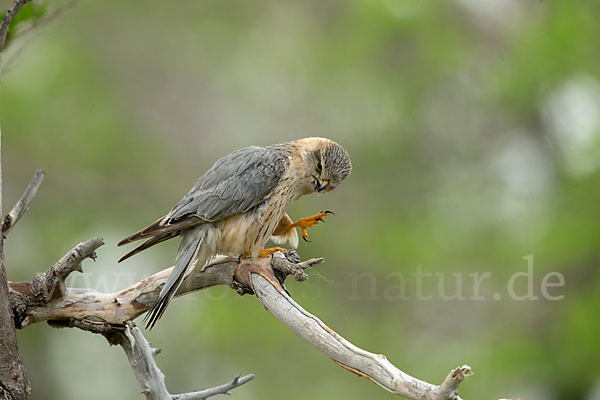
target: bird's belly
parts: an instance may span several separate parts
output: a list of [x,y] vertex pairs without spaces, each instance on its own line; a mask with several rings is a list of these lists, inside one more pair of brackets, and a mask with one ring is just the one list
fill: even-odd
[[257,209],[245,213],[233,215],[224,220],[221,237],[217,251],[220,254],[233,255],[239,255],[245,253],[255,256],[262,250],[285,212],[285,207],[281,207],[276,201],[275,204],[268,203]]
[[223,225],[221,238],[217,250],[219,254],[236,255],[242,254],[245,250],[245,239],[248,229],[251,225],[248,220],[247,216],[242,213],[226,218]]
[[240,255],[245,252],[251,251],[248,238],[255,238],[260,225],[259,220],[252,215],[252,213],[244,213],[242,214],[236,214],[225,219],[222,231],[221,239],[218,246],[217,251],[219,254],[232,255]]

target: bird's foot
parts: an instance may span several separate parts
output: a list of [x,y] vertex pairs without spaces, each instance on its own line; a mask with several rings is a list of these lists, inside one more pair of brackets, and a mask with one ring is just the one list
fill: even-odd
[[287,249],[279,247],[271,247],[273,248],[269,248],[261,250],[259,254],[259,257],[264,258],[270,258],[274,252],[279,251],[285,252],[288,250]]
[[[287,252],[288,250],[284,248],[280,247],[272,247],[270,248],[264,249],[259,252],[258,255],[259,258],[271,258],[273,253],[278,251]],[[245,259],[251,259],[252,257],[252,253],[248,251],[247,251],[243,253],[238,257],[238,263],[240,263]]]
[[330,214],[334,215],[333,211],[323,211],[313,216],[300,219],[292,224],[291,227],[300,227],[303,240],[309,242],[308,237],[307,228],[311,227],[316,224],[320,222],[325,222],[323,218]]
[[234,270],[233,288],[241,295],[248,294],[254,294],[254,290],[252,284],[252,273],[257,274],[268,280],[279,292],[284,292],[285,290],[274,274],[271,265],[273,259],[270,257],[268,258],[258,258],[254,259],[250,258],[244,258]]
[[304,281],[308,279],[308,275],[305,272],[306,269],[311,268],[325,260],[321,258],[310,259],[300,263],[300,257],[293,250],[289,250],[280,257],[264,258],[243,258],[239,264],[234,270],[234,278],[231,286],[241,295],[248,294],[254,294],[254,289],[252,283],[252,274],[257,274],[268,280],[279,292],[292,296],[286,289],[284,282],[289,275],[293,275],[296,281]]

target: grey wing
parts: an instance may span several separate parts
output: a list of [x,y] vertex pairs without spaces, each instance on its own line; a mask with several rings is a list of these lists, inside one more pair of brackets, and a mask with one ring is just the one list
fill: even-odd
[[156,244],[180,235],[183,231],[208,222],[218,221],[236,213],[245,212],[265,200],[283,175],[289,164],[290,151],[281,147],[270,146],[265,148],[259,147],[249,147],[234,152],[217,161],[212,168],[197,180],[193,187],[171,210],[167,215],[145,228],[129,236],[117,244],[121,246],[138,240],[147,239],[144,243],[134,249],[121,258],[120,262]]
[[163,219],[162,224],[170,223],[191,217],[196,217],[208,222],[218,221],[231,215],[248,211],[265,200],[283,175],[289,164],[289,154],[281,148],[251,146],[234,152],[218,160],[211,169],[198,179],[193,187],[173,208]]
[[[180,258],[174,271],[168,279],[159,296],[147,315],[148,327],[152,327],[162,315],[191,267],[194,257],[201,266],[213,255],[208,245],[204,245],[211,229],[205,222],[217,221],[234,214],[248,211],[265,200],[284,174],[289,164],[289,154],[283,149],[270,146],[266,148],[256,147],[249,147],[234,152],[216,162],[211,169],[198,179],[193,187],[175,206],[166,216],[143,230],[123,240],[120,244],[143,238],[151,238],[122,258],[122,260],[148,247],[181,234],[184,238],[180,246]],[[188,238],[185,232],[198,224],[200,227],[195,227]]]

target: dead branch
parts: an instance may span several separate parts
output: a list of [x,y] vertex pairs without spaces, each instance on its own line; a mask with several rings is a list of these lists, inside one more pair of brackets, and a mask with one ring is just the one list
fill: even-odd
[[164,375],[155,362],[155,356],[159,353],[159,349],[153,349],[148,342],[140,330],[133,323],[127,323],[124,329],[115,334],[112,339],[123,348],[127,356],[136,378],[142,389],[142,391],[148,400],[187,400],[204,399],[219,394],[224,394],[231,390],[248,382],[255,377],[251,374],[241,377],[237,376],[230,382],[216,387],[195,392],[173,395],[169,394],[165,384]]
[[[0,234],[0,399],[28,399],[30,394],[30,387],[19,350],[16,336],[15,327],[7,283],[7,278],[4,260],[4,236]],[[9,28],[16,15],[29,0],[16,0],[0,21],[0,63],[2,56]],[[0,215],[2,215],[3,204],[2,179],[2,165],[0,156]],[[1,128],[0,130],[0,142],[1,140]]]
[[[300,263],[296,253],[276,252],[272,258],[255,261],[244,260],[240,263],[234,257],[218,257],[204,271],[190,274],[178,292],[178,296],[217,285],[227,285],[242,294],[254,293],[267,309],[296,334],[327,355],[340,366],[368,379],[389,391],[411,399],[430,400],[460,400],[457,391],[459,385],[470,372],[470,367],[464,366],[453,369],[440,386],[419,380],[401,371],[388,361],[384,355],[371,353],[356,346],[349,342],[299,305],[289,296],[284,285],[285,278],[290,275],[300,282],[308,278],[304,270],[323,261],[323,259],[312,259]],[[10,284],[14,303],[21,311],[15,313],[22,326],[46,320],[54,326],[70,326],[102,334],[113,344],[119,344],[125,350],[140,384],[149,399],[165,399],[189,400],[206,397],[206,391],[164,397],[168,392],[164,386],[164,377],[150,356],[152,351],[139,330],[128,323],[147,310],[156,299],[172,268],[168,268],[116,293],[107,294],[89,290],[68,289],[60,297],[44,298],[29,302],[31,296],[22,292],[23,282],[20,287]],[[241,382],[241,378],[222,386],[233,387]],[[78,268],[66,269],[72,271]]]
[[45,176],[45,172],[39,168],[34,174],[24,193],[9,213],[2,220],[1,232],[6,236],[8,233],[14,226],[28,208],[43,180]]
[[10,24],[11,24],[13,20],[16,15],[26,3],[30,2],[32,0],[16,0],[11,7],[6,13],[0,22],[0,53],[4,48]]
[[452,371],[440,386],[433,385],[415,378],[401,371],[388,361],[384,355],[371,353],[352,344],[326,325],[319,319],[305,310],[299,305],[286,293],[280,290],[263,274],[251,272],[251,278],[252,290],[269,311],[285,325],[320,351],[326,354],[337,364],[360,376],[364,377],[393,393],[401,395],[411,399],[430,400],[461,400],[457,393],[458,386],[470,371],[470,367],[465,365]]
[[229,382],[218,386],[200,391],[176,395],[172,395],[172,400],[202,400],[215,395],[222,394],[231,394],[229,391],[246,383],[255,378],[254,374],[250,374],[243,376],[238,374]]
[[121,346],[126,354],[138,382],[142,388],[142,392],[148,400],[159,400],[172,399],[166,388],[164,375],[155,362],[154,357],[155,353],[148,342],[138,328],[128,324],[123,331],[116,335],[115,342]]
[[[68,264],[71,268],[61,268],[58,276],[56,265],[65,265],[60,262],[76,253],[82,255],[92,256],[95,249],[102,245],[101,238],[94,238],[80,244],[68,253],[48,272],[38,275],[30,282],[10,282],[11,301],[15,310],[15,318],[19,327],[24,327],[32,323],[50,320],[54,321],[59,320],[67,321],[71,319],[91,321],[117,325],[121,325],[134,319],[148,310],[157,298],[172,269],[168,268],[115,293],[102,293],[87,289],[61,289],[62,296],[48,296],[50,289],[58,286],[55,280],[59,277],[63,283],[70,272],[79,271],[80,263],[85,257],[79,257]],[[188,276],[177,292],[178,296],[217,285],[225,285],[240,291],[239,285],[233,281],[234,271],[238,264],[237,258],[220,256],[216,259],[201,273],[193,273]],[[295,265],[282,256],[272,258],[276,270],[281,270],[284,275],[291,274],[299,280],[307,279],[304,269],[319,263],[324,259],[311,259]],[[33,287],[46,289],[36,291]],[[88,249],[81,253],[78,249]],[[46,294],[41,297],[39,293]]]
[[143,394],[147,400],[187,400],[204,399],[219,394],[227,394],[231,390],[248,382],[254,378],[254,374],[249,374],[242,377],[238,376],[228,383],[204,390],[180,394],[172,395],[168,392],[165,382],[165,376],[156,363],[155,358],[161,351],[156,348],[152,348],[142,333],[133,322],[129,321],[122,325],[115,325],[89,320],[80,320],[72,318],[67,321],[49,321],[50,325],[57,328],[78,328],[90,332],[103,335],[111,345],[119,345],[125,353]]

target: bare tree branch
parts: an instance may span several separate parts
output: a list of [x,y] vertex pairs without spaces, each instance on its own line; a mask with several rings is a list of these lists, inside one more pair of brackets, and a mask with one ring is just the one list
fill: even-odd
[[438,386],[417,379],[401,371],[388,361],[383,354],[374,354],[359,348],[346,340],[316,317],[305,310],[285,293],[278,290],[272,282],[260,274],[252,273],[251,277],[252,287],[259,299],[271,313],[295,333],[328,356],[339,365],[358,375],[366,378],[379,385],[390,392],[404,396],[410,399],[429,400],[460,400],[455,391],[471,368],[464,366],[456,369],[451,372],[442,385]]
[[133,322],[129,321],[122,325],[114,325],[88,320],[79,320],[72,318],[68,321],[49,321],[51,325],[58,328],[75,327],[87,331],[103,335],[111,345],[119,345],[124,351],[140,387],[147,400],[185,400],[204,399],[217,394],[228,394],[228,391],[244,384],[253,379],[255,375],[251,374],[242,377],[238,376],[228,383],[204,390],[174,395],[169,394],[165,384],[165,376],[156,363],[155,356],[160,353],[160,349],[152,348],[142,333]]
[[45,172],[39,168],[34,174],[24,193],[9,213],[2,220],[1,232],[6,236],[18,221],[28,208],[45,176]]
[[83,272],[81,262],[87,258],[96,259],[96,255],[95,250],[104,244],[103,238],[96,237],[85,242],[81,242],[61,258],[50,270],[45,273],[37,275],[31,282],[30,288],[32,295],[45,302],[53,298],[63,297],[66,292],[65,281],[69,274],[74,271]]
[[[30,394],[30,387],[19,350],[16,336],[15,327],[7,283],[7,278],[4,260],[4,236],[0,234],[0,399],[28,399]],[[0,63],[10,24],[20,10],[29,0],[16,0],[12,7],[8,10],[0,21]],[[0,156],[0,215],[2,215],[2,165]],[[1,151],[1,128],[0,130],[0,155]]]
[[[389,391],[411,399],[428,400],[460,400],[457,391],[459,385],[470,372],[470,367],[464,366],[454,369],[439,386],[422,381],[403,372],[390,363],[384,355],[371,353],[356,346],[349,342],[295,302],[286,291],[283,283],[288,274],[300,281],[307,279],[304,269],[320,263],[324,259],[312,259],[301,263],[295,253],[276,252],[271,259],[264,258],[257,261],[244,260],[240,263],[234,257],[221,257],[212,262],[203,272],[193,273],[188,277],[178,292],[178,296],[217,285],[225,285],[237,290],[239,294],[254,293],[271,313],[295,333],[323,352],[339,365],[352,372],[368,379]],[[21,312],[15,312],[18,318],[24,318],[27,323],[49,320],[55,325],[71,326],[103,334],[112,344],[121,344],[130,360],[136,360],[134,371],[144,391],[148,390],[153,393],[151,399],[163,399],[167,388],[154,390],[152,385],[164,385],[164,378],[154,363],[150,346],[143,345],[142,335],[137,328],[128,327],[127,323],[147,310],[157,298],[161,288],[172,271],[170,267],[119,292],[108,294],[87,290],[67,290],[63,297],[38,302],[34,304],[22,300],[28,296],[12,283],[9,285],[20,293],[13,292],[14,303],[22,307]],[[203,398],[205,391],[172,396],[173,399],[184,400]],[[138,350],[124,346],[126,342],[141,345]],[[224,386],[237,384],[235,379]],[[220,387],[211,390],[218,391]]]
[[127,323],[124,329],[111,336],[109,340],[121,346],[125,352],[128,358],[137,380],[140,385],[147,400],[189,400],[204,399],[219,394],[226,394],[230,390],[242,385],[253,379],[254,375],[250,374],[243,377],[236,376],[231,382],[216,387],[195,392],[173,395],[169,394],[165,384],[164,375],[157,365],[154,358],[159,351],[152,348],[140,330],[132,323]]
[[59,17],[66,11],[74,7],[79,0],[71,0],[71,1],[54,10],[53,12],[45,16],[41,19],[32,21],[28,26],[18,32],[19,36],[19,41],[18,48],[14,49],[10,55],[10,58],[6,59],[4,63],[4,71],[10,71],[14,66],[15,62],[26,46],[30,44],[31,41],[35,39],[35,35],[41,31],[40,30]]
[[238,375],[234,377],[232,381],[218,386],[200,391],[176,395],[172,395],[172,400],[201,400],[220,394],[232,394],[229,391],[246,383],[255,378],[254,374],[249,374],[244,376]]
[[19,400],[29,398],[30,386],[25,373],[17,342],[13,312],[9,298],[9,291],[7,285],[7,280],[4,262],[3,238],[0,234],[0,399],[14,399]]
[[164,375],[157,365],[154,359],[154,352],[150,345],[141,332],[135,325],[127,324],[124,330],[116,335],[115,340],[123,349],[128,359],[143,393],[148,400],[170,400],[171,396],[166,388]]
[[[157,273],[120,291],[113,293],[102,293],[87,289],[67,289],[62,296],[50,299],[46,296],[40,300],[39,295],[32,297],[32,286],[51,288],[54,284],[52,270],[40,275],[30,282],[10,282],[11,295],[17,326],[24,327],[32,323],[50,320],[68,320],[72,318],[79,320],[88,320],[118,325],[134,319],[148,310],[157,298],[164,284],[172,271],[172,267]],[[176,294],[178,296],[217,285],[225,285],[237,290],[240,289],[233,279],[235,269],[238,265],[237,258],[220,256],[209,264],[202,273],[191,273],[183,283]],[[324,259],[311,259],[298,264],[286,263],[282,257],[275,257],[273,261],[275,268],[290,273],[300,280],[305,280],[306,276],[302,270],[320,263]],[[93,241],[102,239],[97,238],[81,243],[78,247],[83,245],[90,246]],[[64,258],[75,252],[77,247],[68,253]],[[63,282],[67,275],[61,275]],[[38,280],[42,282],[33,284]],[[73,268],[68,271],[78,270]]]
[[3,51],[10,24],[11,24],[14,18],[23,6],[32,0],[16,0],[12,7],[8,10],[0,22],[0,52]]
[[439,399],[458,399],[457,390],[458,392],[458,386],[462,383],[466,376],[471,375],[471,369],[467,364],[452,370],[439,387],[439,391],[437,395]]

